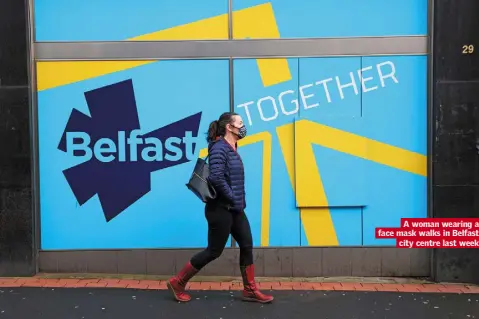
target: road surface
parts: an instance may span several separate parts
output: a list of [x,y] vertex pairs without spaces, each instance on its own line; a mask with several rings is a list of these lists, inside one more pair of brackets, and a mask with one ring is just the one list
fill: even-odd
[[209,318],[222,319],[248,318],[269,319],[321,318],[326,319],[372,319],[376,318],[401,319],[472,319],[479,318],[479,294],[406,293],[402,292],[297,291],[272,291],[276,299],[273,304],[264,305],[253,303],[245,303],[240,300],[240,291],[192,291],[192,302],[183,305],[172,300],[168,290],[144,290],[97,288],[0,288],[0,318],[25,319],[45,318],[50,319],[94,319],[98,318],[125,319],[171,318],[186,319],[205,319]]

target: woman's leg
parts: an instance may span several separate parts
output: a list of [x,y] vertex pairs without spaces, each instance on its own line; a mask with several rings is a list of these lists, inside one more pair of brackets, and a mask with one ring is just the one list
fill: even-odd
[[197,269],[200,270],[209,263],[219,257],[222,253],[229,237],[232,223],[232,214],[220,206],[207,207],[205,214],[208,222],[208,244],[207,248],[193,256],[190,263]]
[[243,292],[243,299],[247,301],[253,301],[263,303],[271,302],[274,298],[271,296],[263,294],[259,291],[255,282],[253,252],[253,243],[250,225],[246,214],[243,212],[233,215],[233,221],[231,229],[231,233],[234,239],[237,241],[240,248],[240,268],[243,280],[244,289]]
[[192,298],[184,292],[187,282],[199,271],[210,262],[217,258],[221,255],[229,236],[232,222],[232,214],[220,206],[210,204],[205,206],[205,214],[208,224],[208,244],[207,248],[195,255],[190,260],[177,275],[169,280],[167,284],[170,290],[174,295],[176,300],[184,302],[188,301]]

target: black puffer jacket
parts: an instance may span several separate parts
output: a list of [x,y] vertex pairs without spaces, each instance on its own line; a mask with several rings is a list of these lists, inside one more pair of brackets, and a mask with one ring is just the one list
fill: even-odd
[[246,209],[244,177],[244,167],[240,156],[230,144],[223,138],[219,138],[217,141],[210,143],[208,147],[209,151],[209,166],[210,172],[209,177],[209,181],[214,187],[218,194],[217,200],[221,201],[230,206],[230,210],[240,212]]

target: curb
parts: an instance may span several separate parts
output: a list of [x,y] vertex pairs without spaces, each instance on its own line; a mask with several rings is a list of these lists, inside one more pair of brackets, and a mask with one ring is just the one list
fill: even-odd
[[[429,293],[479,294],[479,286],[459,284],[413,284],[364,283],[318,282],[272,281],[270,282],[258,282],[259,288],[265,290],[328,291],[355,291],[388,292]],[[167,290],[166,281],[158,280],[105,279],[48,279],[31,277],[33,278],[0,278],[0,287],[8,288],[29,287],[58,288],[113,288],[155,290]],[[186,289],[193,290],[224,290],[229,291],[242,290],[242,284],[239,282],[213,282],[204,281],[200,282],[189,282]]]

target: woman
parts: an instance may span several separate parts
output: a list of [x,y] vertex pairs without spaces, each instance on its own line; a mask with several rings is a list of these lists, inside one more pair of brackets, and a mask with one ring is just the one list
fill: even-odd
[[207,139],[208,143],[210,176],[209,180],[218,193],[217,198],[207,203],[205,209],[205,214],[208,224],[208,245],[206,249],[193,256],[178,274],[167,282],[168,287],[178,301],[187,302],[192,298],[185,291],[185,287],[188,281],[206,265],[220,256],[226,244],[230,233],[240,246],[240,267],[244,288],[242,294],[244,300],[265,303],[271,302],[274,297],[263,294],[259,291],[254,279],[253,253],[252,249],[253,243],[250,225],[244,210],[246,206],[244,180],[244,167],[240,156],[237,152],[237,141],[246,136],[246,129],[240,116],[232,111],[221,115],[219,119],[210,123]]

